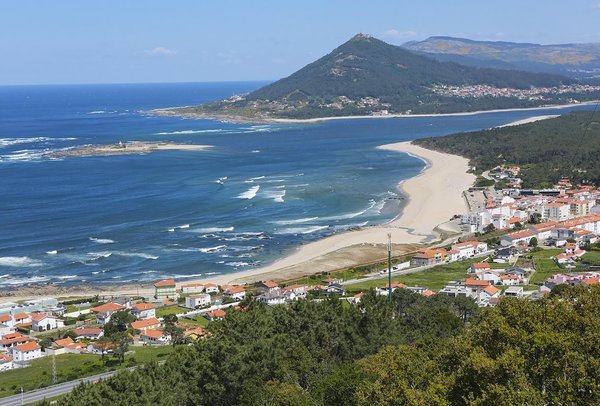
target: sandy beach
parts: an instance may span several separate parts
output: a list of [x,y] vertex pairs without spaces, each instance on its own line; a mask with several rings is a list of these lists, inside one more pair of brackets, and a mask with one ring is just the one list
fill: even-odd
[[206,145],[181,144],[170,142],[153,142],[129,141],[124,143],[105,145],[87,145],[51,153],[50,156],[60,158],[74,156],[82,157],[87,156],[127,155],[128,154],[144,154],[159,151],[172,150],[201,151],[209,148],[212,146]]
[[335,116],[304,119],[266,118],[264,117],[250,117],[235,115],[223,115],[192,113],[180,113],[176,111],[177,109],[191,106],[187,106],[155,109],[147,112],[151,114],[162,116],[179,117],[191,119],[204,119],[215,120],[238,123],[287,123],[292,124],[297,123],[315,123],[324,121],[358,119],[406,118],[441,117],[478,115],[479,114],[503,112],[532,111],[554,109],[558,109],[570,107],[592,105],[598,103],[598,100],[579,103],[541,106],[537,107],[525,108],[499,109],[452,113],[418,114],[398,114],[376,115]]
[[[220,284],[231,283],[246,283],[263,280],[287,280],[310,274],[335,270],[386,258],[387,234],[391,232],[395,255],[414,251],[425,243],[435,240],[438,236],[435,230],[448,221],[455,215],[465,211],[465,203],[461,193],[472,185],[475,179],[474,175],[467,173],[469,166],[466,158],[430,150],[414,145],[409,142],[402,142],[377,147],[387,150],[410,154],[423,160],[428,163],[419,175],[400,183],[398,187],[407,199],[407,203],[400,214],[388,224],[363,228],[358,230],[345,232],[303,245],[285,257],[267,266],[255,269],[194,280],[190,279],[181,280],[180,283],[209,282]],[[154,292],[152,286],[131,284],[124,286],[103,286],[67,289],[59,288],[54,292],[50,289],[38,288],[14,292],[12,297],[0,297],[0,302],[10,301],[45,295],[63,296],[82,296],[96,294],[111,296],[121,294],[135,294],[150,295]]]
[[531,123],[544,120],[553,118],[560,117],[560,115],[541,115],[543,116],[538,116],[530,117],[525,119],[519,120],[500,126],[496,127],[497,128],[501,128],[520,125]]

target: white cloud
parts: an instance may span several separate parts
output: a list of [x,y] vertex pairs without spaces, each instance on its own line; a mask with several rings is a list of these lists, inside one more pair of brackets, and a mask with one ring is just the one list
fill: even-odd
[[591,8],[596,9],[600,9],[600,3],[597,3],[591,6],[593,7]]
[[403,40],[416,37],[418,33],[414,31],[401,31],[394,29],[390,29],[385,31],[381,34],[381,36],[386,38],[398,40]]
[[170,56],[175,55],[179,52],[165,47],[156,47],[151,50],[147,51],[146,50],[146,54],[154,56]]

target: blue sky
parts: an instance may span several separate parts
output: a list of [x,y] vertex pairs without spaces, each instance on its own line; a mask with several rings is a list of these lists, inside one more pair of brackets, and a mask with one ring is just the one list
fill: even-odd
[[328,52],[358,32],[367,33],[391,43],[397,44],[434,35],[448,35],[477,39],[543,43],[600,42],[600,0],[532,0],[454,1],[305,0],[299,1],[227,0],[113,1],[55,0],[51,1],[7,0],[0,3],[0,84],[110,83],[211,81],[276,79],[286,76]]

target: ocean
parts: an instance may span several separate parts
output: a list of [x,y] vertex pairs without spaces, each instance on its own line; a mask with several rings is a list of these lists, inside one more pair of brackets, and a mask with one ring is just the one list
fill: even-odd
[[[575,108],[493,113],[448,117],[344,120],[305,124],[243,124],[153,116],[146,111],[155,108],[196,104],[254,90],[266,83],[262,82],[39,86],[0,86],[0,288],[13,288],[29,284],[53,283],[66,285],[138,283],[172,277],[180,281],[264,266],[303,243],[345,230],[388,222],[400,212],[403,201],[396,187],[400,181],[417,175],[425,166],[422,160],[408,155],[375,149],[381,144],[493,127],[536,115],[564,113]],[[131,140],[213,145],[208,151],[163,151],[145,155],[49,158],[46,153],[85,144],[107,144]]]

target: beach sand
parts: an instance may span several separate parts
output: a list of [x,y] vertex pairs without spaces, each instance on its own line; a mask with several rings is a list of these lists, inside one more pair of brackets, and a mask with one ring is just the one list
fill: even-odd
[[553,118],[560,117],[560,115],[541,115],[543,116],[538,116],[530,117],[525,119],[519,120],[500,126],[496,127],[497,128],[501,128],[520,125],[531,123],[539,121]]
[[[178,283],[209,282],[220,284],[232,283],[246,283],[264,280],[287,280],[311,274],[330,271],[385,259],[387,254],[385,247],[387,242],[387,234],[391,232],[394,255],[412,252],[424,244],[435,240],[438,236],[434,230],[457,214],[464,213],[466,206],[461,192],[472,186],[476,176],[467,173],[469,166],[466,158],[430,150],[414,145],[409,142],[403,142],[380,146],[379,148],[413,155],[426,161],[427,165],[419,175],[400,183],[399,188],[408,200],[400,215],[386,225],[367,227],[358,230],[345,232],[303,245],[285,257],[265,267],[223,275],[215,275],[208,278],[179,280]],[[66,290],[62,288],[57,292],[42,288],[31,291],[15,291],[12,297],[0,297],[0,302],[23,299],[41,295],[82,296],[93,294],[112,296],[122,294],[134,294],[149,295],[153,294],[153,288],[148,285],[128,285],[117,287],[94,287]]]

